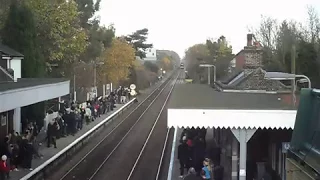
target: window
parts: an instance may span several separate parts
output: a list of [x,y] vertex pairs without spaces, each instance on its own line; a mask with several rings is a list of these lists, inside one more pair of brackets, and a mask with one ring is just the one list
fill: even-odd
[[2,115],[0,116],[1,120],[1,126],[6,126],[7,124],[7,116],[6,115]]
[[151,49],[149,49],[149,52],[151,52]]
[[152,53],[153,56],[156,54]]

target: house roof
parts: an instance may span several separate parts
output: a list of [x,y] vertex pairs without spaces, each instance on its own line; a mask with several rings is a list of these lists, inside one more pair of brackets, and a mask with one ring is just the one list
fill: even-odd
[[224,90],[222,89],[227,89],[248,90],[259,90],[278,91],[282,91],[290,89],[279,81],[273,80],[268,80],[264,78],[266,71],[259,67],[260,68],[252,69],[245,69],[231,80],[230,80],[228,84],[226,84],[220,81],[217,81],[215,85],[216,85],[217,89]]
[[12,49],[9,47],[5,45],[0,43],[0,52],[1,52],[5,55],[3,56],[16,57],[24,57],[24,55],[20,53],[13,49]]
[[288,103],[282,98],[281,94],[250,93],[220,92],[206,85],[198,84],[176,84],[170,99],[169,104],[169,108],[196,109],[248,109],[252,110],[256,109],[261,110],[289,110],[296,109],[292,105]]
[[0,93],[3,92],[18,89],[32,87],[41,85],[54,84],[63,82],[68,81],[67,79],[57,78],[22,78],[15,82],[5,82],[1,83],[0,81]]
[[228,84],[230,82],[240,74],[244,71],[241,69],[236,69],[232,71],[232,72],[228,74],[219,81],[224,84]]

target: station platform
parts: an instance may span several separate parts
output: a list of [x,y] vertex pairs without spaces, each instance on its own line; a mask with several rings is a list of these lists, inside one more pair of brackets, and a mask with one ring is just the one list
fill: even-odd
[[[125,105],[126,104],[116,104],[116,108],[112,111],[102,116],[93,122],[92,122],[88,125],[87,126],[85,122],[83,125],[83,129],[79,131],[74,135],[76,136],[71,136],[71,135],[57,140],[57,148],[47,148],[45,143],[42,144],[39,149],[39,153],[44,156],[43,157],[42,159],[38,158],[39,159],[33,159],[32,162],[32,168],[34,169],[38,167],[56,154],[62,150],[66,147],[71,143],[91,129],[96,125],[100,123],[103,120],[107,118],[119,109]],[[139,91],[140,94],[136,97],[139,102],[143,101],[147,96],[151,93],[170,76],[171,73],[168,73],[168,74],[163,80],[159,81],[150,87]],[[26,170],[20,168],[19,171],[14,171],[10,172],[10,179],[13,180],[18,180],[26,175],[31,172],[30,170]]]
[[[172,151],[170,152],[174,151],[174,155],[172,159],[169,160],[172,161],[172,167],[168,167],[171,169],[169,169],[168,180],[181,180],[180,175],[180,164],[178,158],[177,160],[178,154],[178,147],[180,143],[180,137],[183,130],[182,128],[177,128],[176,130],[177,132],[176,137],[177,138],[173,139],[174,146],[172,146]],[[206,152],[205,156],[208,157],[211,150],[216,147],[216,145],[213,134],[213,129],[208,128],[207,130],[206,139]],[[185,168],[184,172],[184,176],[187,175],[187,171]],[[200,177],[199,179],[201,179]]]
[[[83,125],[83,129],[79,131],[75,134],[75,136],[70,135],[66,137],[58,139],[57,142],[57,148],[50,147],[50,148],[47,147],[45,142],[43,142],[39,149],[39,153],[44,156],[42,157],[44,158],[37,158],[32,160],[32,168],[34,169],[39,166],[52,157],[71,143],[84,134],[92,128],[103,120],[105,119],[124,105],[125,104],[116,104],[116,108],[112,111],[107,113],[108,114],[103,115],[99,118],[87,125],[85,122]],[[28,174],[31,171],[23,169],[20,168],[19,171],[14,171],[10,172],[10,174],[11,180],[17,180]]]

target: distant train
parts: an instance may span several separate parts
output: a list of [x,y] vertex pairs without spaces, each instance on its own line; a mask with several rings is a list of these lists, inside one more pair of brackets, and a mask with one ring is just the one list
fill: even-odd
[[180,63],[180,69],[184,69],[184,63]]

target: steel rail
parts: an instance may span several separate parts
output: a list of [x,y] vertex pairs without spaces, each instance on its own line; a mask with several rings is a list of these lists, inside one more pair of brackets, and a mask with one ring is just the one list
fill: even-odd
[[[159,120],[162,113],[166,106],[170,96],[180,75],[180,73],[179,73],[177,78],[175,79],[174,83],[171,88],[162,107],[159,114],[158,115],[148,135],[147,139],[146,139],[144,144],[131,170],[129,176],[128,174],[127,180],[130,180],[141,157],[146,147],[153,132]],[[166,140],[169,133],[169,129],[168,129],[166,138]],[[161,159],[158,166],[158,167],[161,166]],[[163,143],[166,144],[166,141]],[[164,147],[165,149],[165,146]]]
[[96,170],[91,176],[88,180],[92,180],[98,173],[110,158],[117,149],[122,143],[125,139],[130,133],[134,127],[138,124],[144,115],[154,103],[170,83],[171,81],[169,80],[162,90],[159,93],[151,102],[148,106],[139,117],[135,123],[131,127],[119,142],[113,149],[109,154],[99,166]]
[[[157,92],[162,84],[161,84],[151,93],[136,107],[118,124],[101,140],[87,153],[71,168],[59,179],[62,180],[65,178],[77,167],[100,145],[116,130],[117,130],[119,126],[123,124],[136,110],[153,95]],[[171,76],[167,81],[165,85],[158,95],[155,98],[156,100],[157,98],[169,83],[170,81]],[[151,105],[149,105],[145,111],[141,114],[143,115]],[[154,102],[153,100],[151,104]]]

